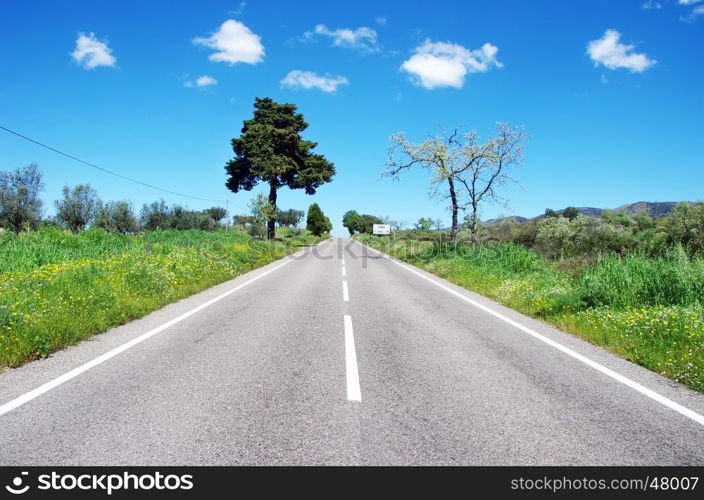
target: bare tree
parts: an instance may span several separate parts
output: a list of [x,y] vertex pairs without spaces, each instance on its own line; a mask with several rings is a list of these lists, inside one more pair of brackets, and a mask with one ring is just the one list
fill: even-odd
[[441,134],[434,136],[419,144],[415,144],[409,141],[403,132],[392,135],[387,166],[382,175],[397,179],[401,171],[417,165],[431,171],[431,196],[450,200],[451,222],[450,240],[456,245],[458,228],[458,211],[469,208],[470,230],[473,242],[477,240],[479,207],[485,201],[503,202],[496,190],[510,180],[509,169],[522,163],[523,155],[523,142],[527,138],[522,129],[498,122],[497,127],[497,136],[489,139],[486,143],[480,143],[476,130],[462,134],[456,128],[451,134],[441,128]]
[[489,201],[505,205],[507,201],[498,194],[498,189],[507,183],[514,181],[510,173],[510,168],[523,165],[523,144],[527,137],[524,131],[520,128],[512,127],[504,123],[497,123],[497,135],[484,144],[467,141],[457,141],[455,145],[462,150],[462,157],[471,161],[467,161],[462,175],[457,178],[463,186],[469,200],[468,206],[470,211],[468,218],[470,233],[472,242],[476,244],[479,225],[479,208],[483,201]]

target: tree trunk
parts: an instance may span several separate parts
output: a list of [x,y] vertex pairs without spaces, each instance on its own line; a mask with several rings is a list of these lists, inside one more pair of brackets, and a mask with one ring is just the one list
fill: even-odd
[[449,189],[451,201],[452,220],[450,236],[451,242],[455,246],[457,241],[458,223],[458,211],[457,198],[454,185],[454,182],[452,178],[448,178]]
[[270,191],[268,199],[271,206],[272,211],[272,215],[267,223],[267,239],[271,240],[275,239],[276,233],[276,212],[277,190],[276,186],[272,183],[270,186]]
[[478,218],[477,213],[478,211],[477,206],[474,202],[472,205],[472,211],[470,225],[471,240],[472,244],[478,243]]

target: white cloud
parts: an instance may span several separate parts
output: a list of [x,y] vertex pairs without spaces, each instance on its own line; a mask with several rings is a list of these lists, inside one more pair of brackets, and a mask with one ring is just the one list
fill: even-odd
[[646,2],[642,4],[642,8],[647,10],[654,9],[662,9],[663,5],[660,3],[654,0],[647,0]]
[[185,80],[183,84],[186,87],[200,87],[200,88],[204,87],[217,85],[218,81],[214,78],[208,75],[203,75],[194,79],[189,78],[189,76],[185,75]]
[[296,89],[301,88],[309,89],[312,88],[317,88],[325,92],[331,93],[336,91],[338,86],[348,84],[347,78],[340,76],[320,76],[313,72],[297,70],[292,70],[280,82],[282,86]]
[[692,22],[696,21],[696,18],[701,15],[704,15],[704,5],[698,5],[693,8],[688,16],[682,16],[681,19],[682,20],[686,22]]
[[681,5],[686,5],[684,6],[691,5],[701,2],[703,0],[678,0],[678,3]]
[[628,69],[632,72],[642,72],[654,65],[658,61],[648,58],[646,54],[633,52],[634,46],[620,43],[620,38],[621,34],[616,30],[608,29],[601,38],[589,42],[587,49],[587,53],[594,62],[596,68],[600,63],[607,68],[613,70],[619,68],[624,68]]
[[485,72],[494,67],[500,67],[504,65],[495,58],[499,48],[487,42],[479,49],[470,50],[460,45],[447,42],[433,42],[428,38],[423,44],[415,48],[415,53],[401,65],[401,69],[411,74],[415,83],[428,89],[433,89],[439,87],[448,87],[461,88],[464,84],[465,76],[469,73]]
[[234,64],[241,62],[251,64],[255,64],[262,61],[265,51],[259,36],[255,34],[246,26],[242,23],[231,19],[224,22],[217,31],[208,37],[197,37],[193,39],[193,43],[207,47],[216,50],[209,57],[210,61]]
[[231,14],[239,16],[243,13],[247,3],[246,1],[241,1],[236,9],[230,11]]
[[316,35],[329,37],[333,42],[333,46],[361,49],[368,52],[378,52],[379,48],[377,40],[377,33],[374,29],[367,27],[361,27],[354,29],[344,28],[331,30],[323,24],[317,24],[313,30],[304,33],[304,38],[309,40],[314,38]]
[[71,54],[72,58],[86,69],[93,69],[100,66],[113,67],[116,65],[116,58],[112,55],[112,51],[108,46],[106,42],[101,42],[96,39],[94,33],[85,34],[81,33],[76,40],[76,48]]
[[386,26],[388,22],[388,20],[386,16],[378,16],[375,18],[375,22],[380,25],[382,26]]
[[217,85],[218,81],[214,78],[210,76],[206,75],[205,75],[198,77],[195,82],[198,87],[203,87],[208,86]]

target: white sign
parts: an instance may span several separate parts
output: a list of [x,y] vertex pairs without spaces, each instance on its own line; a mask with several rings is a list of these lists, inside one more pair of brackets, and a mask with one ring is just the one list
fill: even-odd
[[373,234],[376,235],[390,235],[391,230],[391,226],[387,224],[373,224]]

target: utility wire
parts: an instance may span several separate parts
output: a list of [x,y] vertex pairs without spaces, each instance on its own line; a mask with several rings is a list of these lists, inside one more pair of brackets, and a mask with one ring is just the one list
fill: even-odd
[[123,179],[160,191],[174,195],[197,200],[226,203],[226,200],[209,199],[188,195],[162,188],[128,177],[118,173],[83,160],[23,135],[15,131],[0,125],[0,129],[28,141],[54,152],[61,155],[96,169]]

